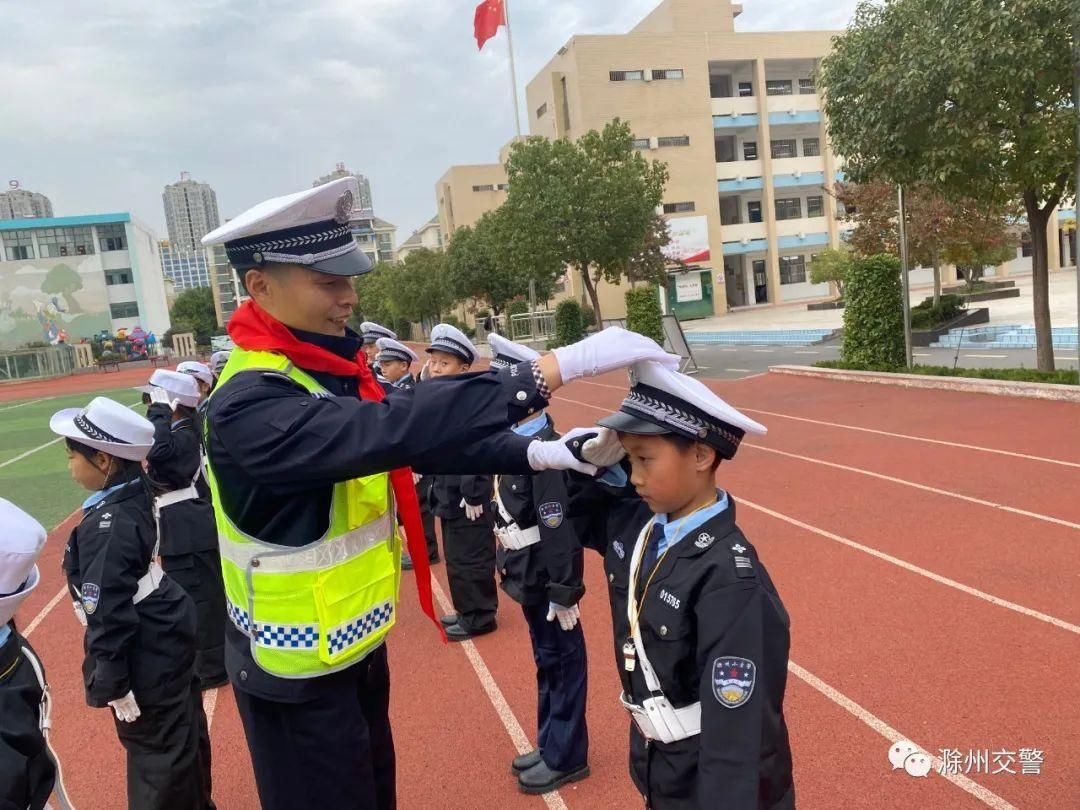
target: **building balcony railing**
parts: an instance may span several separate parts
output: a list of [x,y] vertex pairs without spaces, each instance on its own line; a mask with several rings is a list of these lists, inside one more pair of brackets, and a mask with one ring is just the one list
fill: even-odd
[[799,173],[823,173],[825,169],[824,157],[819,156],[814,157],[804,157],[773,159],[771,164],[774,175],[795,175]]
[[716,174],[717,180],[735,180],[739,178],[759,177],[763,176],[763,163],[759,160],[734,160],[736,161],[720,162],[716,164]]
[[818,217],[803,217],[798,219],[780,220],[776,221],[776,232],[778,237],[785,236],[792,236],[797,237],[801,234],[806,235],[818,232],[827,231],[827,219],[823,216]]
[[816,94],[794,94],[792,95],[783,95],[767,96],[767,109],[769,113],[796,111],[820,110],[820,96]]
[[758,113],[758,98],[752,97],[739,97],[717,98],[711,99],[711,108],[713,116],[731,116],[733,113],[737,115],[752,114]]
[[765,223],[744,223],[742,224],[721,225],[721,241],[725,243],[732,242],[738,242],[767,239],[767,233]]

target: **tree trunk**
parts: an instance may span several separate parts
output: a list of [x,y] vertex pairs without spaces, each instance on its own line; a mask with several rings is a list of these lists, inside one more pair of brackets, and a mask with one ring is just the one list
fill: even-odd
[[936,308],[940,302],[941,292],[941,282],[940,261],[937,251],[933,251],[932,256],[934,287],[933,298],[933,304]]
[[579,273],[584,287],[589,296],[596,319],[596,324],[598,329],[602,328],[602,316],[595,283],[591,277],[588,267],[579,267]]
[[1024,200],[1031,237],[1032,255],[1033,317],[1036,335],[1037,368],[1041,371],[1053,371],[1055,367],[1052,338],[1048,288],[1048,250],[1047,227],[1051,211],[1040,208],[1035,191],[1029,189],[1024,192]]

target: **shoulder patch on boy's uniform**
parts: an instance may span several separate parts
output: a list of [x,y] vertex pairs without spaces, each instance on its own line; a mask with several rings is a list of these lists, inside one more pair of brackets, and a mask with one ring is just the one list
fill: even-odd
[[714,660],[712,676],[714,696],[722,706],[733,709],[743,705],[751,698],[756,681],[756,665],[748,659],[734,656],[722,656]]
[[91,615],[96,611],[100,596],[100,591],[99,586],[93,583],[83,583],[81,589],[80,593],[82,604],[86,614]]
[[730,547],[734,566],[735,575],[740,578],[753,578],[755,574],[755,569],[752,558],[747,553],[749,549],[741,544],[741,543],[737,542]]

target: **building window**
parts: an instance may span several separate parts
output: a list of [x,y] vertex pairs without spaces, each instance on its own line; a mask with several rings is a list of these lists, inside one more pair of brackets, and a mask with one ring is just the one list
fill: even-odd
[[659,137],[657,142],[659,147],[681,147],[690,145],[690,137],[685,135],[683,136],[669,136]]
[[131,269],[129,268],[105,271],[105,283],[109,286],[133,283]]
[[609,80],[614,82],[623,81],[642,81],[644,78],[644,70],[626,70],[622,71],[609,71]]
[[38,242],[42,258],[50,258],[83,255],[91,255],[95,253],[91,229],[87,226],[78,227],[41,229],[38,233]]
[[797,141],[794,139],[784,139],[782,140],[775,140],[771,141],[771,157],[774,159],[784,159],[797,157]]
[[652,80],[667,80],[684,79],[683,69],[661,69],[659,70],[652,70]]
[[686,202],[665,203],[663,206],[663,214],[683,213],[695,211],[695,203],[692,201],[684,201]]
[[799,78],[799,90],[800,94],[816,94],[815,79],[811,77],[809,78]]
[[768,96],[779,96],[792,95],[792,80],[766,80],[766,91]]
[[752,82],[738,82],[738,97],[753,97],[753,89]]
[[475,192],[494,191],[494,184],[484,184],[482,185],[473,185],[471,189]]
[[762,214],[762,203],[759,201],[752,201],[747,203],[748,223],[760,223],[763,221]]
[[97,227],[100,249],[103,252],[122,250],[127,249],[126,235],[124,224],[113,224],[101,225]]
[[806,201],[807,203],[807,217],[809,218],[824,217],[824,205],[823,196],[808,196]]
[[4,233],[3,239],[7,260],[12,261],[34,259],[34,251],[31,230],[17,230]]
[[815,137],[816,138],[807,138],[803,139],[803,153],[804,157],[818,157],[821,155],[820,148],[820,139]]
[[110,314],[113,319],[128,318],[139,317],[139,310],[136,302],[123,302],[121,303],[114,303],[110,304]]
[[1025,232],[1021,237],[1021,253],[1022,257],[1031,257],[1033,254],[1033,248],[1030,232]]
[[794,256],[783,256],[779,257],[780,280],[781,285],[788,284],[802,283],[806,281],[806,276],[805,257],[801,255]]
[[535,114],[538,119],[542,117],[546,114],[547,110],[547,106],[546,102],[538,107]]
[[776,220],[787,220],[798,219],[802,217],[801,210],[801,199],[797,197],[793,198],[776,198],[775,203]]
[[757,148],[756,142],[743,142],[743,150],[744,160],[751,161],[758,159]]
[[496,190],[501,191],[508,191],[509,187],[509,183],[502,183],[496,185]]
[[646,149],[650,148],[651,144],[650,138],[646,137],[647,138],[634,138],[632,141],[632,147],[636,149]]

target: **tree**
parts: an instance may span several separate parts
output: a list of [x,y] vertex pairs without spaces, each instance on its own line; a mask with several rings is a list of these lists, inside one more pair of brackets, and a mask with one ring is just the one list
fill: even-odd
[[79,313],[84,312],[73,294],[83,288],[83,283],[78,273],[66,264],[57,264],[49,271],[41,285],[41,291],[51,295],[62,295],[67,306],[67,313]]
[[212,291],[207,287],[197,287],[184,290],[176,298],[170,311],[173,334],[189,331],[194,333],[197,345],[208,345],[210,338],[218,329]]
[[810,270],[810,279],[812,284],[819,284],[831,282],[835,284],[839,299],[843,300],[844,292],[844,285],[855,258],[853,253],[847,249],[830,249],[825,250],[813,257]]
[[[1006,206],[992,200],[984,203],[965,197],[947,198],[926,184],[914,184],[905,188],[908,249],[912,264],[931,267],[934,273],[933,303],[937,306],[941,295],[941,266],[959,257],[971,263],[983,258],[986,263],[1000,263],[1003,251],[999,248],[1009,242]],[[861,255],[866,256],[882,253],[899,254],[898,205],[896,188],[888,182],[872,181],[865,183],[837,183],[836,196],[849,212],[846,216],[857,225],[847,238],[850,245]]]
[[1079,111],[1071,104],[1070,32],[1064,21],[1072,19],[1071,0],[1013,0],[997,3],[980,0],[895,0],[887,3],[861,2],[849,29],[834,41],[834,51],[823,61],[821,78],[832,146],[845,157],[847,175],[858,181],[877,179],[901,184],[927,183],[949,198],[963,196],[984,202],[1022,202],[1033,239],[1033,305],[1039,370],[1054,369],[1049,309],[1047,223],[1069,186],[1071,158],[1076,148],[1074,126]]
[[578,272],[598,320],[602,317],[595,285],[604,279],[615,284],[627,270],[631,257],[641,252],[663,193],[668,174],[665,164],[649,161],[633,148],[630,126],[616,119],[605,126],[602,132],[591,130],[576,141],[531,137],[513,143],[506,166],[510,189],[504,207],[516,248],[544,265],[567,266]]
[[[671,242],[666,219],[655,213],[651,217],[648,227],[638,248],[629,258],[624,272],[633,287],[639,282],[667,287],[668,277],[667,266],[672,263],[664,254],[663,249]],[[685,269],[685,263],[678,261],[676,263]]]
[[444,270],[445,254],[424,248],[409,253],[407,257],[393,272],[394,277],[390,292],[391,306],[399,317],[419,322],[429,318],[436,321],[454,304],[448,289]]

